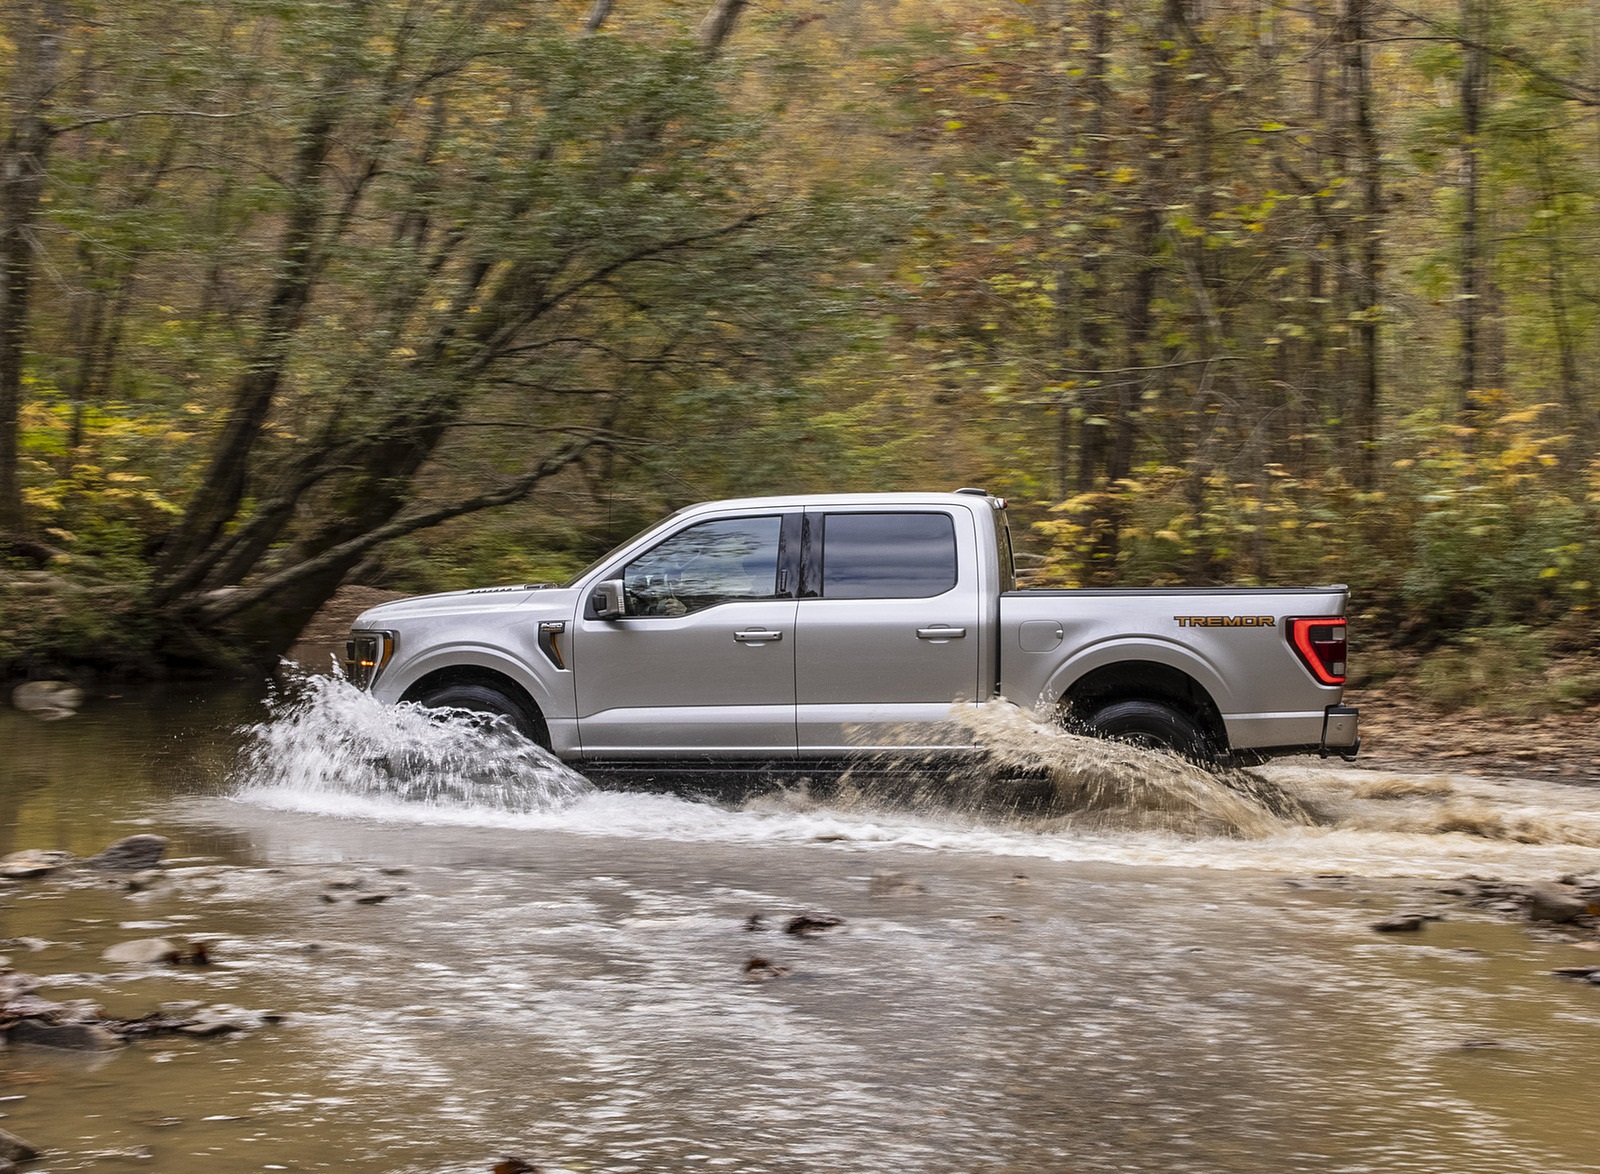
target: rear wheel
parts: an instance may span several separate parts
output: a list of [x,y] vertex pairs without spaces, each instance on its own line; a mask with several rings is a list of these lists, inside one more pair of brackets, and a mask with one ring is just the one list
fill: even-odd
[[1094,712],[1085,724],[1091,734],[1146,748],[1167,750],[1198,762],[1210,762],[1214,756],[1214,748],[1202,727],[1187,714],[1163,703],[1143,700],[1128,700],[1109,704]]
[[541,716],[528,704],[492,686],[473,683],[458,683],[438,687],[416,698],[424,708],[463,710],[493,718],[504,719],[523,736],[548,750],[550,743],[547,728]]

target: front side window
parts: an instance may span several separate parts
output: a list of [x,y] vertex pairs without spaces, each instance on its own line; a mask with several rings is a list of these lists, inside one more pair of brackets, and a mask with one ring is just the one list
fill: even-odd
[[780,516],[713,520],[680,531],[628,564],[623,575],[627,614],[631,616],[680,616],[729,601],[775,598],[780,548],[781,520]]
[[822,597],[836,599],[927,598],[943,594],[957,584],[957,561],[954,525],[948,513],[842,513],[825,515],[823,530]]

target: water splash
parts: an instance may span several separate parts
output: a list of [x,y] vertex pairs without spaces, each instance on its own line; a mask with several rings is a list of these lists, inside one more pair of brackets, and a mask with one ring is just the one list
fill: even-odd
[[501,721],[486,723],[480,715],[429,710],[407,704],[387,706],[339,677],[306,678],[292,694],[271,700],[271,718],[248,729],[241,770],[242,796],[305,809],[357,811],[362,803],[420,805],[430,809],[520,813],[548,812],[567,806],[594,790],[591,783]]
[[997,701],[969,710],[961,717],[985,752],[972,776],[977,794],[990,803],[1012,796],[1017,807],[1048,826],[1127,830],[1159,830],[1193,836],[1265,837],[1292,825],[1315,823],[1314,815],[1294,794],[1255,774],[1242,770],[1211,771],[1173,754],[1068,732],[1058,722],[1041,720],[1015,705]]
[[[826,808],[855,814],[912,811],[1046,833],[1073,830],[1100,832],[1162,832],[1191,837],[1264,837],[1290,826],[1316,822],[1313,813],[1295,794],[1250,771],[1211,771],[1171,753],[1072,733],[1053,720],[1036,717],[1004,700],[953,708],[952,718],[966,728],[978,751],[961,756],[909,751],[863,751],[835,785],[817,787],[801,783],[754,799],[756,809],[806,811]],[[916,743],[921,732],[911,727],[905,735],[908,746]],[[869,736],[881,745],[886,736],[876,728]]]
[[[961,766],[867,757],[842,776],[814,776],[804,769],[738,799],[598,788],[513,732],[410,707],[382,705],[340,680],[315,679],[273,704],[269,719],[249,730],[232,797],[258,808],[434,827],[491,827],[537,833],[714,844],[830,844],[849,851],[916,850],[1218,869],[1428,877],[1479,875],[1544,877],[1600,868],[1600,791],[1548,782],[1405,776],[1300,760],[1276,763],[1256,771],[1211,773],[1173,756],[1072,734],[1007,705],[986,705],[966,715],[985,751]],[[317,844],[317,823],[298,823],[292,836]]]

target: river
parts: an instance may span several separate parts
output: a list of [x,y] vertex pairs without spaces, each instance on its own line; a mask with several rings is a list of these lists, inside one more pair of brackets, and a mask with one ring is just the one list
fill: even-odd
[[[1591,933],[1560,931],[1467,903],[1468,877],[1528,881],[1600,872],[1600,791],[1551,783],[1409,776],[1296,760],[1223,785],[1160,760],[1035,728],[1014,713],[987,713],[983,733],[1002,766],[1033,765],[1030,781],[861,773],[702,796],[596,788],[523,745],[378,706],[337,681],[274,702],[227,691],[149,693],[94,703],[76,718],[45,724],[0,710],[0,851],[58,847],[85,856],[135,831],[171,838],[164,879],[138,892],[84,870],[0,887],[0,947],[16,969],[47,977],[46,998],[90,1000],[119,1017],[186,1000],[278,1013],[282,1022],[224,1038],[157,1037],[99,1055],[16,1047],[0,1053],[0,1125],[48,1151],[30,1170],[486,1172],[507,1154],[547,1171],[755,1171],[1570,1172],[1599,1170],[1600,987],[1552,978],[1552,968],[1600,961]],[[208,946],[210,966],[119,966],[100,959],[108,945],[154,935]],[[1372,924],[1403,910],[1440,914],[1417,933],[1378,934]],[[819,919],[809,932],[785,932],[801,914]]]

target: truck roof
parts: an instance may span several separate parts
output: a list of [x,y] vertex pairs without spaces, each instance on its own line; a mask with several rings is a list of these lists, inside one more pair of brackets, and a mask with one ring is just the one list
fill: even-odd
[[964,489],[952,492],[942,491],[870,492],[779,495],[726,499],[705,502],[685,507],[675,512],[682,514],[690,511],[740,509],[784,509],[867,505],[904,506],[962,504],[970,506],[976,497],[998,508],[1001,501],[983,490]]

